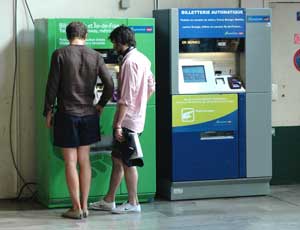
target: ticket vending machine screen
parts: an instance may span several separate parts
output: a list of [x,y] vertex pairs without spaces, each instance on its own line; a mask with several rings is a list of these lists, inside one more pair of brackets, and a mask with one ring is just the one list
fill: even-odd
[[193,65],[191,66],[182,66],[183,76],[185,84],[186,83],[203,82],[207,82],[206,77],[204,65]]

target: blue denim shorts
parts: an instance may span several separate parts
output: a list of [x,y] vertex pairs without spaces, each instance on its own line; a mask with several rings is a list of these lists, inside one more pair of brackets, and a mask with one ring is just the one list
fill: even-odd
[[97,142],[101,140],[99,124],[99,116],[98,114],[83,116],[75,116],[63,113],[57,112],[54,116],[54,145],[60,147],[67,148],[71,148],[88,145]]

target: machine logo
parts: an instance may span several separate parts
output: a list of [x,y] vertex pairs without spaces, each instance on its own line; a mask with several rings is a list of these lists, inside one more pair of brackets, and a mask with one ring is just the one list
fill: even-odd
[[131,29],[136,33],[153,33],[153,26],[130,26]]
[[270,22],[271,19],[270,16],[262,15],[250,15],[252,16],[247,16],[247,22],[250,23],[261,23]]
[[181,111],[181,121],[184,122],[193,122],[195,119],[195,112],[194,108],[182,108]]

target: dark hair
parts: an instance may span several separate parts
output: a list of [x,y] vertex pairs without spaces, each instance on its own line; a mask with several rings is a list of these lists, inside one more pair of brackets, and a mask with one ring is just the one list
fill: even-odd
[[73,40],[75,38],[85,39],[87,32],[87,28],[83,23],[79,22],[72,22],[66,27],[66,31],[67,39],[69,40]]
[[129,47],[131,46],[135,47],[136,46],[136,42],[134,33],[129,27],[122,25],[116,28],[110,33],[109,38],[111,41],[112,42],[118,43],[124,45],[128,45]]

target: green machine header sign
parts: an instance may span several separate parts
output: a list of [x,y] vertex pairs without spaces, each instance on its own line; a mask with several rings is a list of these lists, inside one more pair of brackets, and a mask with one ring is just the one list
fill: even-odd
[[230,123],[228,124],[235,122],[227,119],[222,121],[222,118],[235,112],[238,108],[238,98],[237,94],[208,94],[204,95],[176,95],[172,97],[172,127],[178,127],[196,125],[219,119],[219,123],[223,122]]
[[[112,44],[108,38],[112,30],[120,25],[124,24],[124,25],[128,24],[126,19],[112,19],[108,18],[106,19],[100,19],[102,20],[94,19],[79,19],[76,21],[80,21],[82,22],[87,26],[88,30],[88,37],[86,43],[87,46],[100,49],[105,49],[112,48]],[[69,44],[69,43],[66,37],[66,28],[69,23],[76,20],[77,19],[60,19],[57,23],[56,40],[57,48],[65,46]]]
[[[56,20],[56,44],[57,48],[59,48],[68,45],[69,43],[66,37],[66,28],[69,23],[73,21],[78,21],[82,22],[87,26],[88,30],[88,37],[86,43],[86,45],[95,49],[112,49],[112,44],[108,38],[112,30],[121,25],[126,25],[130,27],[136,34],[148,34],[154,32],[154,27],[153,22],[146,19],[141,20],[137,19],[129,19],[113,18],[115,19],[109,18],[103,18],[101,19],[62,19]],[[144,23],[141,25],[142,21]]]

